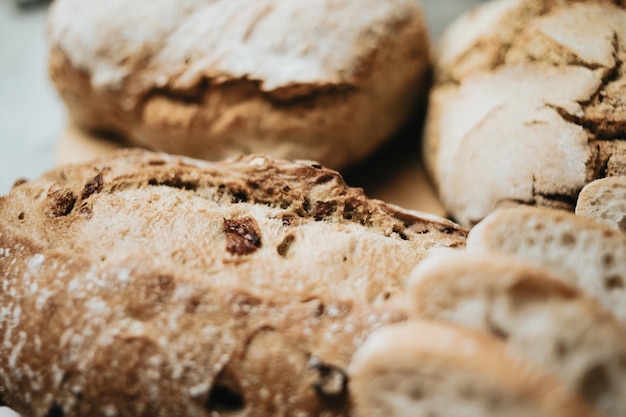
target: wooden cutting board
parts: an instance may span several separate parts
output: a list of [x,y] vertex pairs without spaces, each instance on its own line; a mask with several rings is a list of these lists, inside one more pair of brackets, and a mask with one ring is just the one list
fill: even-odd
[[[368,196],[412,210],[420,211],[441,216],[445,216],[445,211],[438,199],[435,192],[424,171],[419,153],[418,139],[412,140],[405,133],[377,152],[370,158],[361,164],[342,173],[350,186],[362,187]],[[81,131],[71,121],[60,139],[57,152],[57,160],[59,164],[83,162],[106,154],[122,147],[119,143]]]

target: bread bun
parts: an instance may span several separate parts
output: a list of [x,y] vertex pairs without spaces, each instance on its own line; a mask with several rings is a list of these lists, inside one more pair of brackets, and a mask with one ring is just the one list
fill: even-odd
[[2,278],[0,326],[0,390],[6,404],[26,416],[204,416],[222,412],[237,415],[351,416],[351,394],[347,389],[346,368],[354,351],[374,328],[405,318],[404,286],[411,270],[433,247],[464,245],[467,230],[446,220],[400,209],[366,197],[360,189],[349,188],[338,174],[313,163],[280,161],[254,155],[213,163],[128,149],[86,164],[63,166],[32,182],[19,182],[8,195],[0,198],[0,274]]
[[204,0],[109,1],[96,3],[84,0],[58,0],[52,5],[49,18],[50,75],[76,123],[85,130],[108,132],[136,146],[206,159],[217,159],[238,154],[258,152],[289,159],[300,158],[311,159],[333,168],[342,167],[362,158],[391,136],[414,115],[419,101],[425,101],[429,64],[427,32],[420,7],[414,0],[316,0],[301,2],[285,0]]

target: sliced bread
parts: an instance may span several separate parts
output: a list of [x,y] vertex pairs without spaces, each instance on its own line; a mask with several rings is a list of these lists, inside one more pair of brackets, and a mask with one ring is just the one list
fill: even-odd
[[612,315],[580,291],[545,271],[528,265],[506,255],[489,253],[469,253],[465,251],[456,251],[434,256],[430,256],[416,267],[409,282],[410,312],[414,317],[449,322],[488,333],[502,340],[512,352],[527,359],[540,368],[550,371],[574,392],[605,416],[622,417],[626,414],[626,331]]

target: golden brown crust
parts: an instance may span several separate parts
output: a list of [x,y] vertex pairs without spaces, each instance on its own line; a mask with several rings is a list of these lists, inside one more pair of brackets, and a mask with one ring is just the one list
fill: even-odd
[[90,163],[60,168],[37,180],[16,185],[9,195],[0,198],[0,272],[2,276],[0,334],[3,338],[0,383],[8,405],[29,416],[44,416],[50,409],[63,410],[66,416],[133,416],[208,415],[214,411],[231,411],[239,415],[318,414],[347,415],[351,407],[344,369],[356,348],[373,328],[405,318],[404,306],[398,301],[410,269],[431,247],[463,245],[467,231],[447,221],[419,215],[367,199],[360,190],[348,188],[338,174],[313,163],[289,163],[252,155],[214,164],[130,149]]

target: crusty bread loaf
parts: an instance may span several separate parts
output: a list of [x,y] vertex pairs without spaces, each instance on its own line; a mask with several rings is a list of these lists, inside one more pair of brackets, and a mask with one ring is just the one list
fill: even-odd
[[578,197],[575,213],[582,216],[601,222],[626,234],[626,176],[616,176],[592,181],[583,188]]
[[467,231],[449,221],[400,209],[365,197],[361,190],[348,188],[339,175],[314,163],[278,161],[255,155],[214,163],[133,150],[119,152],[90,163],[61,167],[32,182],[18,182],[8,195],[0,198],[0,338],[0,388],[6,404],[28,417],[59,416],[204,416],[222,412],[231,415],[350,415],[351,400],[346,388],[345,368],[355,350],[374,327],[405,318],[403,288],[411,270],[432,247],[464,245]]
[[605,416],[621,417],[626,415],[626,345],[626,331],[613,316],[581,292],[542,269],[537,269],[506,255],[490,253],[477,254],[464,251],[454,251],[437,256],[430,256],[418,265],[412,274],[409,284],[410,305],[409,313],[418,318],[443,321],[486,332],[504,341],[511,351],[555,375],[569,388]]
[[499,0],[486,3],[455,22],[446,32],[439,47],[435,73],[436,83],[431,93],[424,147],[427,166],[437,185],[443,203],[450,214],[462,224],[474,225],[505,200],[574,211],[577,195],[586,183],[598,178],[626,174],[626,102],[623,96],[626,80],[622,62],[626,55],[626,11],[622,2],[599,0]]
[[626,294],[624,290],[626,281],[626,237],[618,231],[602,224],[565,211],[543,208],[519,206],[498,209],[471,230],[468,239],[468,250],[472,252],[501,252],[513,255],[529,263],[545,269],[584,291],[616,316],[626,326]]
[[357,415],[361,417],[397,417],[460,416],[483,417],[559,417],[590,416],[594,414],[574,396],[570,394],[555,380],[507,351],[500,341],[482,333],[438,323],[416,320],[410,320],[404,323],[386,326],[373,333],[355,355],[350,366],[350,385],[354,394]]
[[277,0],[151,0],[133,1],[117,0],[94,3],[86,0],[56,0],[52,6],[49,21],[51,77],[75,121],[84,129],[113,133],[136,146],[208,159],[216,159],[243,153],[267,153],[277,157],[314,159],[329,167],[341,167],[362,158],[387,139],[416,114],[418,104],[425,101],[430,64],[427,33],[419,4],[413,0],[313,0],[305,1]]

